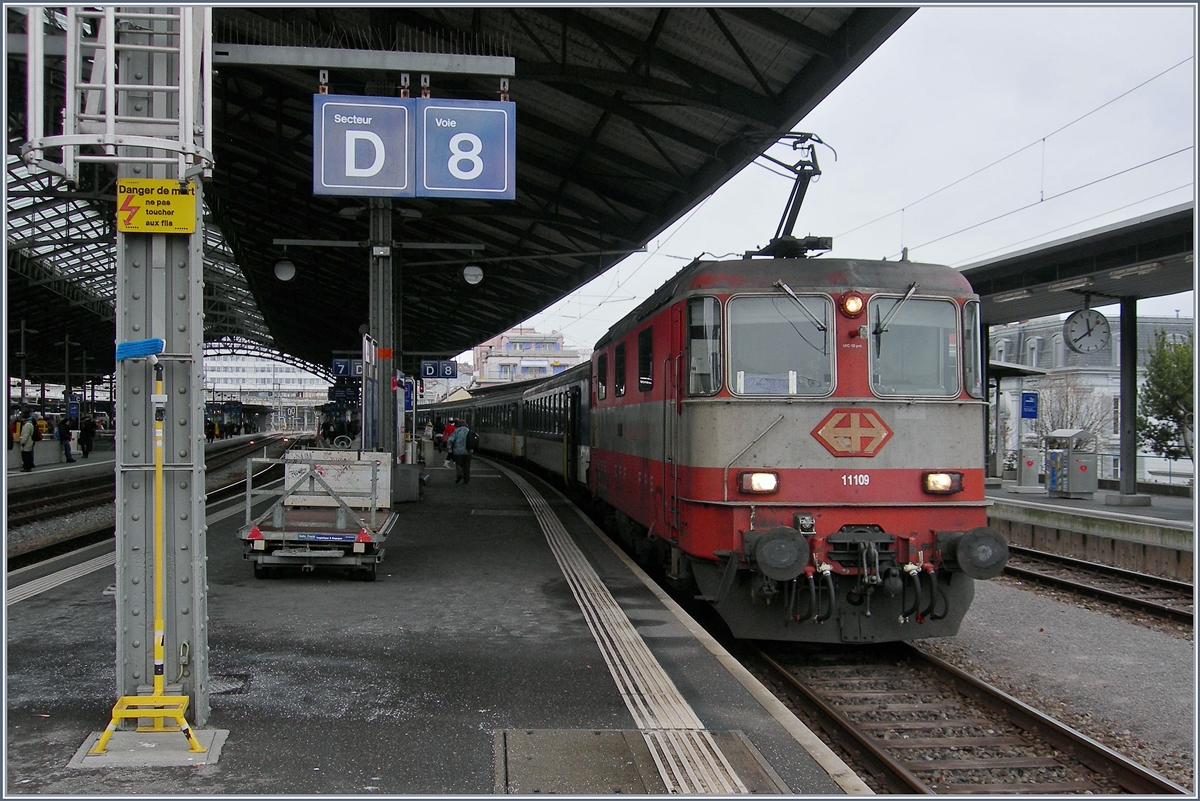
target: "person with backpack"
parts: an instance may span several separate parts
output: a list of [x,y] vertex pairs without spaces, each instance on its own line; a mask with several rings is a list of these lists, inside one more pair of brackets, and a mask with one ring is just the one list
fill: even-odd
[[73,457],[71,445],[72,431],[69,419],[65,417],[62,417],[55,428],[55,436],[59,440],[65,462],[72,463],[76,461]]
[[41,434],[31,414],[26,412],[19,439],[22,462],[21,472],[31,472],[34,466],[34,449],[36,441],[41,440]]
[[460,419],[451,421],[455,426],[446,445],[453,455],[456,473],[455,483],[469,484],[470,478],[470,467],[473,450],[469,443],[473,441],[477,447],[478,441],[478,435],[468,428],[464,420]]

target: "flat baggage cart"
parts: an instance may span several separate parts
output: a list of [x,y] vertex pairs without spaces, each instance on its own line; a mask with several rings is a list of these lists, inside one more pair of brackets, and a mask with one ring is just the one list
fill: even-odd
[[[386,540],[398,518],[391,508],[391,454],[380,452],[294,450],[277,459],[255,457],[247,460],[246,518],[237,535],[243,541],[243,558],[253,563],[255,578],[269,578],[279,567],[296,566],[309,572],[319,566],[344,567],[366,582],[375,580],[377,564],[384,558]],[[258,488],[253,483],[254,473],[276,463],[284,468],[282,485],[261,488],[265,481],[260,475]],[[275,500],[257,516],[253,510],[269,497]]]

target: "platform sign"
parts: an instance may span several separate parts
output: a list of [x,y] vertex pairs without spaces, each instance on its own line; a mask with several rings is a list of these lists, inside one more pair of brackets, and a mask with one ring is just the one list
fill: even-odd
[[350,362],[350,376],[361,378],[364,373],[364,361],[361,359],[352,359]]
[[350,376],[350,359],[341,358],[339,359],[333,359],[332,365],[333,369],[333,375],[336,377],[346,377]]
[[185,185],[174,179],[148,179],[122,178],[117,180],[117,231],[124,233],[170,233],[191,234],[196,232],[196,186],[192,180]]
[[412,132],[413,128],[413,110],[417,101],[411,98],[367,97],[316,94],[314,98],[313,129],[313,193],[320,195],[393,197],[414,197]]
[[439,368],[438,377],[443,378],[457,378],[457,362],[450,360],[438,362]]
[[423,378],[437,378],[439,361],[422,360],[420,363],[420,376]]
[[414,408],[414,402],[415,384],[411,378],[406,378],[404,381],[404,410],[410,413]]
[[78,420],[80,415],[80,403],[76,401],[68,402],[68,418]]
[[1038,419],[1038,392],[1021,392],[1021,419]]
[[515,199],[515,103],[511,102],[437,99],[420,101],[416,131],[417,172],[419,184],[416,195],[427,197],[459,197],[501,199]]

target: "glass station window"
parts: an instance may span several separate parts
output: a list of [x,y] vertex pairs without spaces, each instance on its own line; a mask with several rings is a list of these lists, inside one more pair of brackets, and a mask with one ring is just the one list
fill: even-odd
[[882,396],[954,397],[959,393],[959,354],[957,306],[954,301],[875,296],[868,305],[868,340],[870,344],[871,384],[874,394]]
[[621,343],[616,346],[614,354],[614,374],[613,383],[615,394],[617,397],[624,396],[626,388],[626,347],[624,343]]
[[605,400],[607,393],[607,367],[608,361],[607,354],[599,354],[597,361],[597,400]]
[[798,296],[799,301],[781,292],[777,295],[737,297],[729,301],[729,352],[731,391],[747,395],[826,395],[832,390],[833,373],[831,302],[826,296]]
[[983,375],[981,358],[980,305],[978,301],[970,301],[965,304],[963,311],[963,353],[965,389],[972,397],[983,398]]
[[688,394],[693,395],[714,395],[721,387],[721,377],[720,337],[721,333],[720,302],[713,297],[693,298],[688,303]]

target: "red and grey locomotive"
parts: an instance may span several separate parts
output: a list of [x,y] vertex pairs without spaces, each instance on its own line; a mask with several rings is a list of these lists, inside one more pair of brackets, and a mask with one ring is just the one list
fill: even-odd
[[984,487],[984,396],[978,299],[963,276],[949,267],[922,263],[809,258],[808,251],[824,244],[778,235],[767,249],[735,260],[692,262],[608,332],[596,345],[589,367],[468,401],[486,448],[527,459],[582,485],[611,511],[615,532],[641,554],[661,560],[672,583],[694,586],[738,637],[816,642],[871,642],[954,635],[974,596],[974,580],[992,578],[1001,572],[1009,552],[1002,535],[987,526]]

